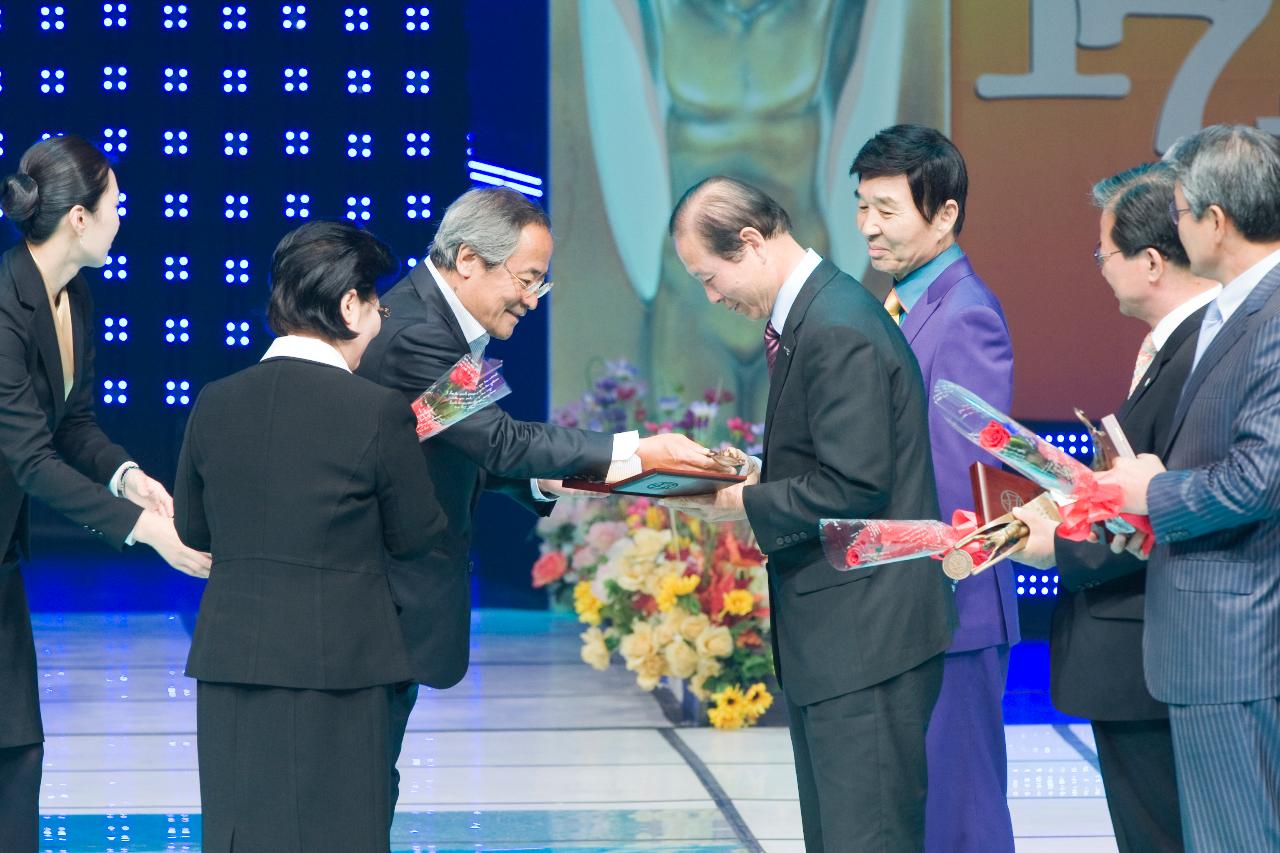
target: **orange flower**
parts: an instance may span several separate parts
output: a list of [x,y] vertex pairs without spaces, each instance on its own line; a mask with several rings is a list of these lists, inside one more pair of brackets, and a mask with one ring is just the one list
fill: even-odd
[[560,579],[568,569],[568,563],[563,553],[557,550],[549,552],[541,556],[534,564],[532,570],[532,584],[534,588],[539,588]]

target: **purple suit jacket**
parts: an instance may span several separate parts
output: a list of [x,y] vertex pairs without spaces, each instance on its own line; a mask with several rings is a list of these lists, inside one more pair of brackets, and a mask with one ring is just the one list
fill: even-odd
[[[998,299],[974,272],[966,256],[947,267],[906,314],[901,327],[919,363],[926,390],[931,400],[933,384],[945,378],[973,391],[1000,411],[1009,412],[1012,402],[1013,378],[1013,354],[1008,328]],[[1012,564],[1006,560],[989,570],[958,583],[955,596],[960,620],[949,652],[968,651],[1007,643],[1012,645],[1020,639]],[[931,405],[929,417],[929,429],[941,517],[949,522],[955,509],[974,509],[968,466],[976,460],[999,466],[998,460],[974,446],[951,427]]]

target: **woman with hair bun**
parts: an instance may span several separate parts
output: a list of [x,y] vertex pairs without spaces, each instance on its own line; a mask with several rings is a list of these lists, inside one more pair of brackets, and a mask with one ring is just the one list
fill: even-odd
[[208,577],[210,557],[183,545],[174,528],[172,499],[162,485],[145,474],[98,426],[93,409],[93,310],[88,286],[80,269],[103,266],[119,226],[117,181],[106,157],[88,142],[70,135],[43,140],[26,151],[16,172],[0,183],[0,208],[23,239],[0,257],[0,852],[34,853],[38,845],[38,804],[43,748],[33,637],[20,564],[29,554],[27,519],[28,497],[35,497],[116,548],[139,542],[150,545],[173,567],[191,576]]

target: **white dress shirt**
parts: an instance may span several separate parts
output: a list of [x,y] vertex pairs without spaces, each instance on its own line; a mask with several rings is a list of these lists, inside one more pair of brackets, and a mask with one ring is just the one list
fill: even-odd
[[1161,319],[1151,331],[1152,344],[1157,352],[1162,349],[1174,331],[1193,313],[1219,296],[1223,289],[1220,284],[1215,286],[1195,296],[1173,309]]
[[785,280],[775,300],[770,319],[776,331],[781,335],[792,306],[804,284],[823,260],[811,247]]
[[[472,353],[481,354],[491,338],[477,319],[468,311],[452,288],[428,258],[424,263],[453,313]],[[612,462],[606,476],[607,481],[612,482],[641,473],[643,466],[637,454],[640,439],[637,431],[630,431],[613,435]],[[538,487],[537,478],[530,480],[531,493],[536,500],[551,501],[556,498],[545,496]]]

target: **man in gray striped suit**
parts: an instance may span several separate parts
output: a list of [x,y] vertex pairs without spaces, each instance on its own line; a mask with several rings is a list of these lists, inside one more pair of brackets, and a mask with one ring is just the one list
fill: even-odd
[[1226,284],[1204,316],[1192,369],[1170,427],[1166,472],[1156,455],[1121,461],[1101,479],[1122,486],[1128,512],[1149,513],[1157,541],[1148,571],[1144,655],[1147,684],[1155,697],[1169,704],[1187,849],[1193,851],[1280,851],[1280,140],[1252,127],[1218,125],[1179,140],[1166,156],[1179,174],[1171,213],[1196,275]]

